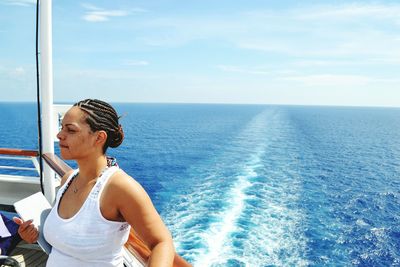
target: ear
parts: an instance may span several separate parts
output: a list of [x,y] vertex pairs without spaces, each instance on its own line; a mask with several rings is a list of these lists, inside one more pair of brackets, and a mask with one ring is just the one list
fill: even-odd
[[105,131],[101,130],[97,132],[96,143],[97,144],[101,145],[102,146],[104,145],[107,139],[107,133]]

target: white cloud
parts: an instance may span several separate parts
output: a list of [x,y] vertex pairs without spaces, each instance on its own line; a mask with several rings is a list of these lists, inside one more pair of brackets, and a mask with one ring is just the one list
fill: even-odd
[[342,5],[308,6],[301,8],[293,8],[285,9],[275,12],[269,9],[253,11],[245,10],[239,13],[208,17],[184,16],[171,18],[162,17],[143,22],[141,24],[142,29],[149,28],[149,34],[141,35],[139,40],[146,45],[161,46],[179,46],[199,40],[222,41],[242,49],[289,56],[312,58],[316,59],[321,57],[332,58],[339,57],[346,58],[365,57],[379,58],[383,61],[400,55],[399,35],[400,5],[350,4]]
[[294,67],[314,67],[318,68],[327,67],[355,67],[385,65],[400,65],[400,58],[393,58],[389,57],[385,58],[372,58],[374,57],[365,58],[347,59],[323,58],[322,57],[319,59],[308,59],[293,61],[290,65]]
[[130,66],[144,66],[149,65],[149,62],[144,60],[126,60],[123,64],[123,65]]
[[16,67],[16,68],[9,71],[9,75],[12,77],[16,78],[24,76],[26,72],[24,68],[22,67]]
[[92,10],[96,10],[100,11],[103,10],[103,9],[91,4],[85,3],[81,3],[81,6],[85,8],[85,9]]
[[301,60],[293,62],[292,65],[299,67],[322,67],[341,66],[352,66],[356,65],[365,64],[365,61],[361,61],[341,60],[328,60],[320,59],[316,59],[314,60]]
[[25,6],[27,6],[36,5],[36,1],[34,0],[6,0],[5,3],[7,5]]
[[[395,58],[400,58],[399,28],[400,24],[400,4],[392,5],[358,4],[348,4],[337,6],[311,6],[283,10],[271,14],[271,10],[262,10],[243,13],[235,20],[240,22],[245,31],[236,32],[236,35],[227,35],[222,30],[219,34],[240,48],[272,54],[280,54],[288,56],[309,58],[309,60],[323,58],[349,58],[361,61],[367,59],[374,58],[383,62]],[[231,21],[234,27],[236,21]],[[229,21],[223,21],[224,25]]]
[[106,10],[102,8],[100,8],[90,4],[82,4],[82,5],[86,10],[85,14],[82,18],[87,21],[90,22],[98,22],[107,21],[112,17],[122,17],[126,16],[130,13],[129,12],[124,10]]
[[87,14],[83,16],[83,19],[87,21],[92,22],[108,21],[110,17],[118,17],[127,16],[128,14],[127,12],[123,11],[114,10],[111,10],[107,11],[90,11],[86,13]]
[[301,12],[301,15],[295,17],[299,19],[358,19],[361,17],[370,18],[372,17],[380,19],[398,19],[400,11],[400,5],[396,4],[389,4],[385,5],[379,4],[369,4],[352,3],[340,6],[321,6],[313,9],[305,10],[305,12]]
[[349,75],[327,74],[320,74],[316,75],[291,76],[282,78],[282,80],[298,82],[305,84],[303,85],[312,86],[334,87],[343,86],[347,87],[365,85],[370,83],[374,81],[373,79],[367,76],[359,75]]
[[238,66],[226,65],[218,65],[217,68],[223,71],[228,72],[232,72],[250,74],[259,74],[264,75],[271,74],[271,72],[269,72],[260,68],[247,68]]
[[241,41],[237,42],[238,47],[244,49],[260,51],[267,52],[277,52],[279,53],[295,55],[300,53],[300,49],[294,49],[294,47],[286,42],[286,41],[281,40],[280,44],[277,40],[247,40],[243,42]]

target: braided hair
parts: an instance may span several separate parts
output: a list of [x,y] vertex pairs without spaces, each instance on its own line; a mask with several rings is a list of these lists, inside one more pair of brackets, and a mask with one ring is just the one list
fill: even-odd
[[119,146],[122,142],[124,138],[124,133],[122,127],[119,123],[119,117],[116,112],[114,108],[109,104],[103,101],[95,99],[85,99],[74,104],[74,106],[79,107],[86,115],[85,121],[90,127],[93,132],[103,130],[107,133],[107,139],[103,147],[103,153],[105,153],[108,147],[114,148]]

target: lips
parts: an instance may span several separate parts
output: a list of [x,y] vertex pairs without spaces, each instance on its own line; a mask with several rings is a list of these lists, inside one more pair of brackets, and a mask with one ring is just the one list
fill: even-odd
[[68,149],[68,146],[61,144],[59,144],[60,149],[61,148]]

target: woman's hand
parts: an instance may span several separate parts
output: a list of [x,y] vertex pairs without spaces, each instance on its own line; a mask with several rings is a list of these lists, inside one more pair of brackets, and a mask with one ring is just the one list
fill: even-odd
[[29,220],[24,222],[23,220],[17,217],[13,217],[13,221],[19,225],[18,233],[21,237],[24,240],[28,243],[34,243],[38,240],[39,232],[35,226],[32,223],[33,220]]

